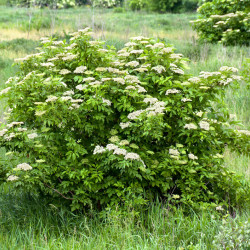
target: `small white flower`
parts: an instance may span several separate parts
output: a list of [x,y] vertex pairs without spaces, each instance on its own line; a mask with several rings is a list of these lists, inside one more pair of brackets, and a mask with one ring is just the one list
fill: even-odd
[[80,73],[78,74],[83,73],[84,73],[87,68],[86,66],[81,66],[77,67],[74,71],[74,73]]
[[38,135],[37,133],[31,133],[33,134],[29,134],[27,135],[29,139],[33,139],[39,136]]
[[25,171],[31,170],[32,168],[29,164],[25,163],[21,163],[23,164],[18,164],[16,168],[17,169]]
[[111,101],[104,98],[102,98],[103,103],[105,103],[109,106],[111,106],[112,102]]
[[198,157],[191,153],[187,155],[189,156],[188,157],[192,160],[197,160],[198,158]]
[[119,144],[122,145],[129,145],[129,141],[127,140],[121,140]]
[[109,151],[114,150],[118,148],[119,147],[113,144],[108,144],[106,147],[107,150]]
[[53,63],[49,62],[47,63],[41,63],[41,66],[48,67],[54,67],[55,65]]
[[100,154],[106,151],[106,149],[102,146],[97,145],[94,150],[93,154],[95,155],[96,154]]
[[6,131],[7,132],[9,131],[6,129],[4,129],[0,131],[0,135],[1,137],[5,135]]
[[81,91],[82,90],[86,89],[88,87],[85,85],[79,84],[81,85],[77,85],[76,88],[77,89]]
[[36,111],[35,114],[37,116],[41,116],[47,112],[45,111]]
[[166,91],[166,95],[178,93],[180,93],[180,90],[174,89],[170,89]]
[[49,96],[46,100],[45,102],[55,102],[58,98],[59,97],[53,96]]
[[179,156],[180,153],[179,152],[177,149],[169,149],[169,153],[170,155]]
[[118,155],[122,155],[126,156],[127,152],[125,149],[116,148],[113,153],[114,154]]
[[72,90],[70,90],[63,93],[64,96],[74,95],[74,91]]
[[190,130],[191,129],[197,129],[197,126],[195,124],[191,123],[189,124],[187,124],[183,127],[188,129]]
[[7,179],[7,181],[15,181],[19,179],[19,177],[14,175],[10,175]]
[[125,160],[141,160],[139,155],[135,153],[127,153],[125,157]]
[[132,61],[128,63],[124,66],[131,67],[137,67],[139,64],[140,63],[136,61]]
[[161,73],[166,71],[165,67],[161,65],[156,65],[158,66],[152,67],[152,70],[156,71],[158,74],[162,74]]
[[200,128],[205,130],[209,130],[209,123],[204,121],[200,121],[199,126],[200,124]]
[[88,77],[86,78],[85,78],[81,81],[83,82],[94,81],[96,79],[92,77]]
[[72,72],[67,69],[62,69],[59,73],[59,74],[64,75],[71,73]]
[[125,123],[120,123],[120,127],[123,129],[129,127],[131,123],[132,122],[127,122]]
[[114,81],[119,83],[123,85],[125,84],[125,80],[122,78],[113,78]]
[[142,114],[140,113],[144,112],[144,110],[138,110],[133,112],[129,114],[128,115],[128,119],[135,120],[133,119],[138,119],[138,117]]
[[151,98],[153,97],[149,98],[145,98],[143,101],[143,102],[153,104],[159,101],[158,100],[157,98]]
[[193,100],[186,98],[181,99],[182,102],[191,102]]

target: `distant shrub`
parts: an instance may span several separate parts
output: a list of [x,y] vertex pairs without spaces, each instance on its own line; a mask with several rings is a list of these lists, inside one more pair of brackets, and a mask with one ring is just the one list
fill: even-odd
[[9,113],[6,118],[7,123],[0,131],[0,146],[6,149],[10,163],[15,158],[19,159],[19,164],[14,165],[1,164],[0,173],[7,173],[5,181],[12,183],[17,187],[32,191],[36,190],[51,197],[65,199],[73,209],[79,209],[84,206],[95,207],[123,205],[136,207],[158,197],[197,208],[205,206],[234,206],[249,200],[249,188],[243,180],[224,166],[223,154],[226,144],[242,152],[249,152],[249,131],[236,131],[230,126],[236,122],[231,121],[223,100],[225,90],[241,77],[236,75],[237,69],[225,66],[220,68],[218,72],[201,72],[198,78],[185,74],[186,61],[181,54],[175,54],[173,47],[149,38],[139,37],[132,38],[118,53],[113,48],[103,49],[103,42],[92,41],[88,28],[73,34],[69,43],[46,38],[41,39],[43,46],[38,53],[20,59],[20,72],[6,82],[6,88],[1,91],[0,95],[8,98]]
[[133,10],[147,9],[148,10],[162,13],[167,12],[180,12],[193,11],[197,9],[198,4],[198,0],[138,0],[130,0],[129,3],[130,8]]
[[250,0],[232,0],[222,1],[215,0],[206,2],[198,9],[198,13],[200,13],[200,18],[195,21],[192,21],[194,29],[197,30],[201,40],[204,40],[210,42],[220,42],[226,45],[244,44],[249,45],[250,41],[250,35],[249,31],[250,27]]
[[243,77],[243,78],[247,84],[249,88],[250,86],[250,58],[246,58],[243,63],[243,65],[242,69],[241,74]]
[[92,2],[93,6],[103,7],[110,8],[118,6],[120,6],[122,2],[122,0],[93,0]]

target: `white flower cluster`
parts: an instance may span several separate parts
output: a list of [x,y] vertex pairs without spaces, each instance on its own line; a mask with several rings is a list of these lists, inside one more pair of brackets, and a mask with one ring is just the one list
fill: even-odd
[[209,130],[210,126],[208,122],[204,121],[200,121],[199,125],[201,129],[208,130]]
[[55,102],[58,98],[59,97],[53,96],[48,96],[48,97],[45,102]]
[[7,181],[15,181],[19,179],[19,177],[14,175],[10,175],[7,179]]
[[120,123],[120,127],[123,129],[124,129],[130,126],[131,122],[127,122],[125,123]]
[[8,129],[9,128],[10,128],[14,126],[19,126],[25,123],[21,122],[13,122],[9,124],[7,124]]
[[198,157],[191,153],[189,154],[188,155],[189,159],[194,160],[198,160]]
[[106,105],[111,106],[112,102],[109,100],[102,98],[103,103],[108,104]]
[[55,65],[53,63],[49,62],[47,63],[41,63],[41,66],[48,67],[54,67]]
[[162,74],[161,73],[166,71],[165,67],[161,65],[156,65],[158,66],[152,67],[152,70],[156,71],[158,74]]
[[176,65],[171,63],[170,66],[170,70],[174,72],[175,73],[182,75],[184,75],[184,71],[176,66]]
[[11,88],[12,87],[8,87],[6,88],[1,91],[0,92],[0,96],[4,94],[8,93]]
[[136,67],[140,64],[139,63],[138,61],[130,61],[132,62],[128,62],[125,66],[130,67]]
[[169,89],[166,91],[166,95],[178,93],[180,93],[180,90],[174,89]]
[[29,164],[25,163],[21,163],[23,164],[18,164],[16,168],[17,169],[25,171],[31,170],[32,168]]
[[239,133],[244,134],[248,136],[250,136],[250,131],[246,130],[238,130]]
[[0,130],[0,135],[1,137],[5,135],[7,131],[8,133],[8,130],[6,129],[2,129],[4,130]]
[[197,129],[197,126],[193,123],[189,123],[191,124],[185,124],[184,128],[189,129],[189,130],[192,129]]
[[79,74],[84,73],[87,68],[86,66],[81,66],[77,67],[74,71],[74,73],[78,73]]
[[199,77],[206,79],[210,77],[218,76],[221,75],[221,72],[206,72],[202,71],[202,73],[201,71]]
[[193,78],[189,78],[188,81],[192,83],[198,83],[202,80],[198,77],[191,77]]
[[169,154],[175,156],[179,156],[180,154],[180,152],[176,149],[169,149]]
[[39,136],[38,135],[37,133],[32,133],[27,135],[29,139],[33,139]]
[[184,102],[191,102],[193,100],[186,98],[182,98],[181,101]]
[[61,70],[60,70],[59,74],[64,75],[71,73],[72,72],[67,69],[63,69]]

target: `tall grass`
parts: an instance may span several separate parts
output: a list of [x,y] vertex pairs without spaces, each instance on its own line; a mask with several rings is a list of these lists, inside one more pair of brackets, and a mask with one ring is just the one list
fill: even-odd
[[[143,212],[136,218],[129,212],[126,217],[120,215],[119,211],[113,212],[106,211],[105,217],[100,218],[95,211],[89,211],[85,213],[74,214],[61,208],[54,204],[46,205],[45,198],[23,192],[16,193],[6,184],[0,188],[0,249],[156,249],[217,249],[212,246],[212,242],[222,224],[229,227],[233,221],[240,225],[241,221],[249,220],[248,210],[236,214],[236,218],[229,218],[227,222],[223,224],[222,216],[205,211],[198,213],[191,211],[187,216],[181,208],[175,211],[169,210],[167,204],[157,203],[151,205],[148,210]],[[224,64],[240,68],[245,57],[250,57],[250,48],[237,46],[229,47],[213,44],[198,44],[196,33],[192,31],[189,21],[196,18],[196,14],[169,14],[135,13],[129,12],[115,13],[111,10],[95,10],[95,16],[90,8],[81,8],[61,10],[57,10],[53,13],[46,9],[41,10],[37,9],[28,10],[24,8],[9,8],[0,6],[0,89],[4,87],[4,82],[17,71],[17,66],[12,66],[14,58],[22,57],[29,53],[35,52],[40,37],[52,34],[62,39],[67,38],[70,32],[89,26],[94,28],[94,37],[106,40],[108,45],[113,45],[118,49],[122,48],[125,42],[132,36],[142,35],[155,37],[174,45],[178,53],[182,53],[190,59],[188,72],[195,75],[202,71],[215,71]],[[228,90],[225,98],[231,113],[236,114],[237,118],[242,120],[245,127],[250,130],[250,108],[249,90],[243,82],[238,89]],[[225,167],[245,176],[246,181],[250,182],[250,157],[226,151],[225,156]],[[0,149],[0,161],[6,158],[4,149]],[[0,104],[0,122],[4,109],[3,100]],[[29,23],[29,14],[32,18]]]

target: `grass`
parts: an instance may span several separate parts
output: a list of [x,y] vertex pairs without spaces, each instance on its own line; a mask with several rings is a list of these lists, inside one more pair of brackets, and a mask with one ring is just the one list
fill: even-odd
[[[136,220],[130,212],[126,217],[120,215],[118,211],[111,214],[107,212],[105,218],[101,218],[93,211],[80,214],[73,214],[52,204],[47,206],[44,199],[33,194],[17,193],[5,186],[0,188],[0,249],[119,249],[218,249],[211,245],[214,238],[220,230],[220,226],[230,227],[234,221],[238,226],[243,221],[249,220],[248,209],[236,214],[236,218],[230,218],[223,224],[222,216],[206,211],[196,213],[192,210],[187,216],[181,209],[174,211],[169,211],[167,205],[157,203],[150,206],[149,210],[141,213]],[[17,66],[12,66],[14,58],[18,58],[34,52],[39,43],[39,38],[52,34],[63,39],[72,31],[89,26],[94,28],[94,38],[106,40],[108,45],[113,45],[118,49],[122,48],[124,44],[130,37],[140,35],[151,36],[174,45],[177,51],[190,59],[188,72],[195,75],[201,71],[215,71],[223,65],[241,68],[244,58],[250,57],[250,48],[237,46],[227,47],[216,44],[198,44],[197,37],[188,22],[196,18],[197,14],[159,14],[132,12],[115,13],[111,10],[103,10],[87,8],[81,8],[51,11],[47,9],[8,8],[0,5],[0,89],[4,87],[4,82],[17,71]],[[243,123],[242,128],[250,129],[249,89],[242,83],[238,89],[227,90],[226,100],[231,113],[235,114]],[[226,150],[225,157],[225,167],[245,176],[246,181],[250,182],[250,158]],[[0,102],[0,122],[4,109],[4,101]],[[0,161],[6,159],[4,149],[0,149]]]

